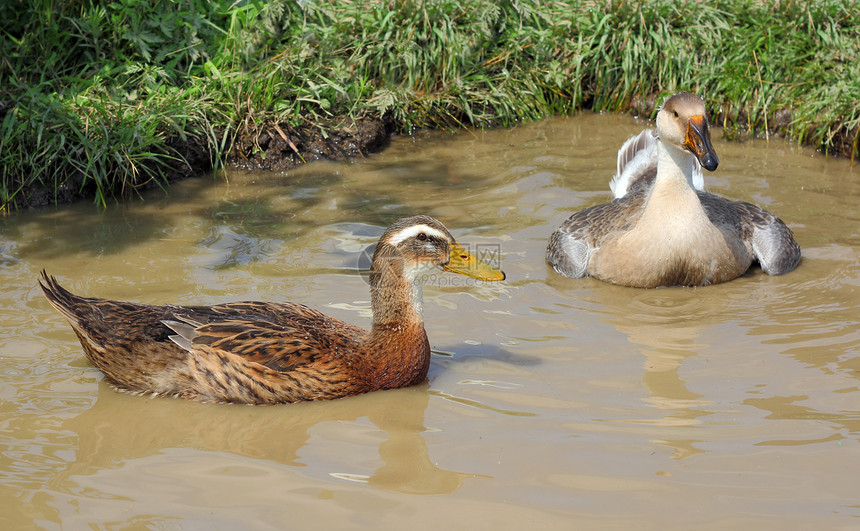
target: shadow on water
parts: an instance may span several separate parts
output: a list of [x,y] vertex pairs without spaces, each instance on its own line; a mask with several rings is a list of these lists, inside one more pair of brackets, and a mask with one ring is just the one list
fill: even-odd
[[[90,255],[121,254],[126,250],[153,240],[170,237],[178,222],[207,225],[209,234],[202,241],[189,243],[206,246],[214,242],[225,231],[252,245],[266,245],[259,241],[292,239],[329,223],[329,219],[320,219],[311,212],[332,201],[331,209],[348,213],[351,221],[379,226],[381,230],[396,219],[421,213],[408,204],[416,188],[425,188],[439,194],[438,190],[473,186],[482,179],[468,175],[453,175],[450,164],[434,160],[417,159],[390,164],[365,162],[364,173],[377,174],[384,186],[367,186],[360,182],[345,182],[342,173],[344,163],[329,163],[299,168],[287,174],[236,173],[231,175],[229,183],[202,178],[193,179],[175,184],[166,198],[157,190],[147,191],[143,203],[131,202],[100,211],[86,201],[51,209],[17,213],[0,226],[0,233],[10,240],[20,242],[11,249],[2,249],[3,257],[11,263],[18,259],[43,260],[61,258],[71,253]],[[225,263],[227,267],[248,262],[228,258]],[[259,186],[260,181],[267,182],[270,186]],[[26,237],[25,231],[39,236]],[[479,219],[471,225],[483,225]],[[404,186],[390,186],[391,181]]]
[[[171,219],[164,217],[156,217],[139,209],[117,207],[100,214],[90,205],[75,204],[52,211],[28,212],[21,215],[27,221],[7,225],[2,231],[5,237],[20,242],[14,250],[15,258],[32,260],[61,258],[73,253],[83,253],[92,255],[117,253],[156,237],[171,225]],[[39,234],[34,238],[27,238],[30,231]],[[90,238],[81,238],[86,233]]]
[[434,348],[432,352],[438,356],[433,362],[439,362],[443,367],[449,364],[465,363],[477,360],[487,359],[521,367],[531,367],[539,365],[541,361],[540,357],[514,352],[496,345],[486,344],[480,344],[460,343],[455,346],[449,347]]
[[[155,239],[168,237],[178,222],[207,224],[213,227],[225,227],[234,233],[257,239],[289,237],[316,225],[312,220],[299,218],[294,212],[311,207],[324,199],[322,193],[311,195],[298,192],[293,197],[287,196],[295,208],[284,210],[273,201],[280,196],[279,191],[270,189],[250,195],[214,199],[208,197],[220,184],[201,178],[178,183],[173,187],[171,197],[163,198],[149,194],[143,204],[113,205],[105,211],[99,211],[91,205],[81,202],[51,210],[46,209],[20,213],[15,221],[4,224],[2,231],[9,239],[27,242],[16,246],[15,253],[21,259],[42,259],[59,258],[71,253],[82,253],[91,255],[120,254],[128,249]],[[34,239],[24,238],[23,230],[43,235]],[[82,239],[80,235],[90,235]]]

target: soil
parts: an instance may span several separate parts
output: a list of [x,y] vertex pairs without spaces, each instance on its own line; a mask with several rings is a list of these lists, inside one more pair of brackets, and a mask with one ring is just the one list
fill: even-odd
[[357,157],[363,157],[381,151],[388,143],[391,136],[397,129],[392,119],[370,115],[362,117],[342,125],[323,124],[307,125],[296,127],[285,124],[270,123],[240,134],[234,143],[227,160],[228,164],[234,167],[278,172],[287,170],[295,166],[318,160],[341,160]]
[[[319,160],[344,160],[349,158],[364,157],[385,149],[397,128],[392,118],[368,115],[354,120],[343,120],[320,124],[295,126],[285,123],[265,123],[252,130],[243,131],[235,136],[226,161],[227,167],[282,172],[299,165]],[[168,141],[168,147],[179,156],[166,173],[167,182],[208,174],[214,167],[215,155],[208,144],[200,138],[183,141],[177,137]],[[95,197],[95,187],[90,179],[83,183],[82,175],[68,181],[57,190],[37,186],[20,195],[22,199],[11,209],[45,206]],[[158,186],[156,182],[147,182],[137,186],[136,192]],[[134,195],[134,190],[116,192],[120,196]]]

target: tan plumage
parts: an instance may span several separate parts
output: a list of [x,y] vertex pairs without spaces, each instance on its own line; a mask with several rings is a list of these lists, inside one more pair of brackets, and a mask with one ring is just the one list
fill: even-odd
[[421,272],[441,265],[445,270],[487,280],[504,280],[504,274],[476,260],[457,244],[446,228],[438,221],[425,215],[397,220],[380,238],[371,265],[370,277],[373,324],[369,331],[328,316],[297,303],[241,302],[207,306],[156,306],[75,296],[43,271],[40,285],[51,304],[68,319],[91,363],[103,372],[107,380],[118,389],[135,393],[173,396],[204,401],[267,404],[337,398],[382,389],[410,386],[426,379],[431,354],[422,319],[420,304]]
[[709,285],[727,281],[742,275],[756,260],[767,274],[780,275],[792,271],[800,261],[801,253],[790,229],[777,217],[753,204],[729,200],[703,190],[700,165],[711,171],[716,169],[718,160],[711,143],[704,104],[698,96],[682,92],[668,98],[658,113],[656,137],[647,131],[627,141],[618,154],[618,172],[610,184],[617,197],[613,202],[585,209],[574,214],[550,236],[545,259],[558,273],[571,278],[590,276],[621,285],[640,287]]

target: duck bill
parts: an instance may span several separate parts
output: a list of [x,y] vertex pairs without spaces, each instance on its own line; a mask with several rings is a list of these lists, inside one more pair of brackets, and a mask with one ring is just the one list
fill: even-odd
[[479,260],[459,244],[453,243],[451,247],[449,259],[449,263],[443,266],[443,270],[454,273],[462,274],[476,279],[488,281],[500,281],[506,278],[505,274],[501,271]]
[[696,156],[700,164],[709,171],[713,171],[717,168],[719,161],[711,142],[709,128],[706,119],[702,114],[689,118],[684,147]]

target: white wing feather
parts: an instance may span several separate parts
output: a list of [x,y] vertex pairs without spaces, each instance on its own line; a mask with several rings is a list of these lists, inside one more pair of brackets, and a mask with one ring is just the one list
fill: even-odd
[[[655,175],[658,161],[657,142],[655,130],[646,129],[626,140],[618,151],[617,160],[617,172],[610,181],[609,185],[615,199],[620,198],[626,195],[634,183],[643,178],[648,178],[648,174]],[[701,166],[697,163],[694,168],[689,185],[696,190],[704,190],[704,181]]]

